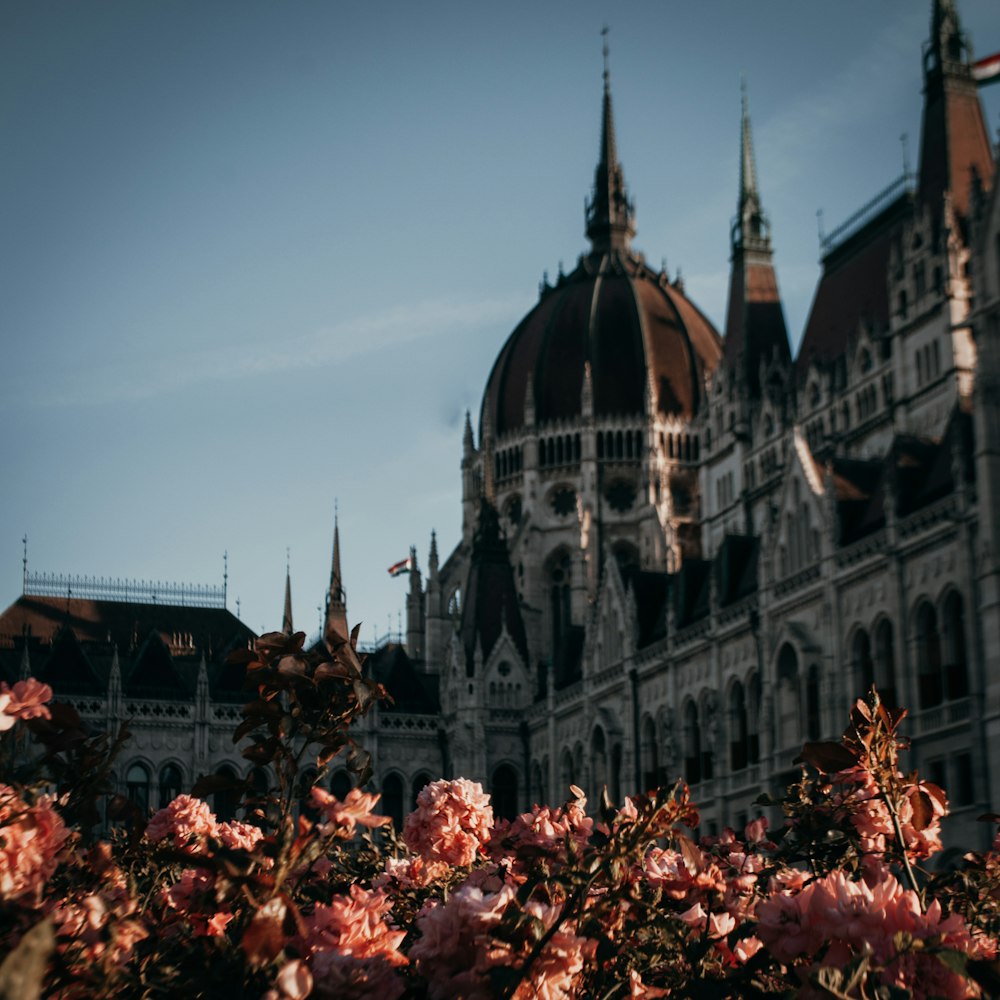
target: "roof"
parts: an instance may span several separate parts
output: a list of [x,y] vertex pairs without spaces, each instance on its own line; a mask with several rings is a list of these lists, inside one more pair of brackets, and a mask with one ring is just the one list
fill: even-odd
[[481,410],[480,435],[487,419],[498,436],[523,427],[529,384],[537,423],[580,417],[585,367],[590,366],[595,417],[645,414],[647,388],[652,385],[654,406],[662,413],[692,416],[699,406],[705,374],[714,370],[722,355],[721,339],[708,319],[666,277],[651,270],[635,254],[616,251],[584,257],[572,274],[561,276],[555,287],[544,290],[541,300],[517,326],[499,354],[488,381]]
[[891,245],[903,222],[912,213],[912,194],[905,192],[892,201],[861,228],[824,257],[822,274],[813,301],[796,361],[796,376],[802,382],[811,363],[828,364],[845,353],[850,340],[862,324],[880,332],[888,329],[890,314],[887,283]]
[[440,711],[438,688],[438,675],[421,674],[403,646],[397,643],[388,643],[366,657],[365,666],[370,677],[384,686],[392,699],[392,703],[381,703],[380,710],[421,714],[435,714]]
[[512,569],[496,509],[485,500],[481,500],[478,526],[474,537],[460,625],[460,636],[465,651],[467,672],[471,677],[477,648],[481,650],[484,661],[489,656],[505,629],[526,665],[529,661],[526,635]]
[[256,635],[225,608],[125,602],[121,601],[23,595],[0,615],[0,676],[9,681],[18,679],[23,656],[27,655],[32,674],[51,684],[57,694],[91,694],[102,697],[106,692],[113,662],[117,655],[125,695],[134,697],[188,699],[194,696],[199,668],[204,657],[212,696],[215,700],[242,701],[243,667],[235,668],[225,662],[229,652],[252,641]]

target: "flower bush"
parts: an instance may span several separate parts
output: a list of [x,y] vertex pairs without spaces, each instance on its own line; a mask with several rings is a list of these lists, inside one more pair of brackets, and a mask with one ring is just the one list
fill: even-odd
[[[303,637],[270,634],[243,656],[249,698],[236,736],[246,758],[274,775],[266,793],[238,781],[244,819],[220,822],[204,797],[233,786],[210,776],[149,818],[108,790],[112,761],[129,733],[94,734],[44,685],[30,679],[0,692],[0,957],[0,996],[77,998],[236,995],[281,1000],[316,998],[605,998],[806,996],[871,998],[992,996],[1000,983],[1000,833],[985,854],[968,854],[958,869],[934,875],[921,866],[938,851],[947,802],[943,790],[901,770],[903,712],[886,710],[875,691],[855,705],[842,740],[803,747],[801,776],[781,800],[761,799],[783,821],[771,828],[764,816],[714,837],[698,837],[699,814],[683,781],[589,811],[583,791],[572,786],[563,805],[539,805],[510,821],[494,819],[488,794],[473,780],[441,780],[424,787],[398,835],[366,786],[371,762],[350,737],[349,724],[385,693],[366,676],[353,639],[333,639],[330,653],[303,650]],[[354,773],[356,787],[340,800],[321,784],[338,758]],[[109,835],[98,836],[103,809],[113,825]]]

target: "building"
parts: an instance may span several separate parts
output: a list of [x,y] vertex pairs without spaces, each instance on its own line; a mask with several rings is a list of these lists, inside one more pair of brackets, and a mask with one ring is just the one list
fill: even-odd
[[[0,615],[0,680],[10,683],[31,675],[51,685],[59,699],[73,705],[93,732],[115,732],[126,723],[132,736],[114,769],[115,790],[127,795],[142,808],[160,808],[207,772],[243,776],[247,766],[231,739],[242,718],[243,670],[225,664],[229,651],[252,643],[256,636],[226,608],[224,587],[198,587],[30,575],[26,568],[23,595]],[[224,816],[236,811],[232,797],[216,796],[215,807]]]
[[502,346],[485,388],[476,434],[467,420],[462,453],[462,541],[442,562],[433,536],[424,574],[412,552],[405,643],[377,650],[371,668],[393,691],[396,703],[365,722],[380,787],[396,813],[430,776],[461,774],[484,781],[501,813],[564,797],[571,782],[594,794],[606,783],[613,798],[684,775],[711,831],[746,821],[761,790],[784,790],[803,740],[839,737],[852,701],[876,682],[886,699],[910,708],[911,763],[950,791],[950,842],[978,845],[986,835],[975,817],[1000,803],[1000,758],[990,752],[1000,734],[1000,211],[994,160],[973,76],[971,50],[953,0],[935,0],[924,57],[924,109],[918,173],[899,177],[824,241],[821,276],[797,356],[790,351],[745,99],[726,329],[721,336],[685,294],[682,283],[650,267],[631,244],[636,222],[615,140],[609,76],[605,67],[599,161],[584,223],[589,245],[571,273],[558,275]]
[[[432,777],[462,775],[485,782],[501,815],[565,797],[572,782],[594,795],[606,784],[613,798],[684,776],[691,785],[708,832],[746,822],[761,791],[783,791],[803,740],[839,737],[852,701],[876,682],[884,697],[910,709],[911,763],[948,789],[954,811],[945,835],[954,844],[981,846],[988,833],[975,819],[1000,803],[1000,632],[1000,185],[955,0],[935,0],[924,58],[924,110],[918,173],[894,180],[824,241],[821,275],[798,353],[790,349],[745,100],[739,134],[740,173],[725,331],[720,334],[668,274],[650,267],[632,245],[636,222],[616,144],[609,73],[605,67],[598,165],[584,219],[588,247],[571,272],[543,284],[538,301],[502,345],[484,392],[477,428],[467,419],[462,447],[462,542],[441,561],[433,533],[424,573],[411,549],[405,638],[373,649],[369,668],[394,697],[360,723],[358,736],[372,752],[384,809],[398,819]],[[2,677],[36,673],[102,725],[130,716],[136,740],[121,762],[120,787],[152,806],[205,771],[250,770],[232,751],[240,682],[223,667],[223,652],[254,637],[223,607],[177,607],[158,602],[27,593],[0,618]],[[326,624],[344,632],[348,621],[336,525]],[[286,579],[285,628],[291,630],[291,598]]]

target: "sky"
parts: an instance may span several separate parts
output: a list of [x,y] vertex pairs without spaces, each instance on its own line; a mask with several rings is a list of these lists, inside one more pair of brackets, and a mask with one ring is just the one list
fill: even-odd
[[[31,571],[221,585],[227,551],[229,607],[257,632],[280,628],[287,556],[296,626],[314,633],[329,579],[334,510],[338,509],[349,617],[369,643],[398,625],[408,583],[385,572],[415,544],[424,567],[432,528],[443,559],[460,539],[460,461],[464,413],[477,414],[488,372],[507,335],[537,300],[540,279],[572,267],[585,248],[584,208],[599,150],[602,26],[607,22],[618,151],[636,208],[636,248],[684,277],[687,293],[721,330],[725,314],[730,222],[736,208],[741,74],[747,82],[761,196],[771,222],[777,272],[793,347],[801,337],[818,274],[818,225],[829,231],[896,178],[919,150],[922,43],[928,34],[930,3],[923,0],[841,0],[837,3],[651,0],[479,3],[176,0],[172,2],[7,0],[0,8],[0,460],[0,602],[21,594],[23,535]],[[994,0],[958,0],[977,58],[1000,50],[1000,5]],[[1000,129],[1000,85],[982,91],[989,132]]]

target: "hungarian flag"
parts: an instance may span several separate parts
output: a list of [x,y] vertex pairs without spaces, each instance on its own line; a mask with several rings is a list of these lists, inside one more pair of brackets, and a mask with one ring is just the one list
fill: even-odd
[[408,572],[412,569],[412,562],[410,557],[395,563],[387,569],[390,576],[396,577]]
[[1000,52],[974,62],[972,69],[972,74],[978,86],[983,86],[1000,81]]

